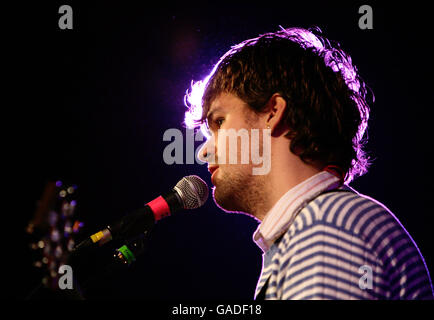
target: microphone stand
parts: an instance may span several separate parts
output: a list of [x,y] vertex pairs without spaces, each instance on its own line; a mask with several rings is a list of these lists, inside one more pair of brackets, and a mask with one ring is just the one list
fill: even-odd
[[[82,274],[78,276],[74,275],[74,288],[77,288],[81,298],[85,300],[85,294],[90,285],[100,280],[112,278],[128,270],[129,267],[135,262],[137,258],[145,252],[148,247],[150,235],[150,232],[146,231],[137,236],[129,239],[123,242],[124,244],[117,249],[113,250],[111,247],[111,257],[109,252],[105,258],[110,257],[109,261],[103,261],[103,267],[97,267],[95,271],[97,271],[86,275]],[[76,258],[84,252],[80,250],[80,253],[72,258]],[[93,254],[95,247],[94,250],[89,250],[89,254]],[[83,258],[79,263],[84,264]],[[75,261],[71,261],[71,263],[78,263]],[[83,275],[83,279],[79,278]],[[81,270],[82,273],[85,270]]]
[[[55,298],[69,300],[86,300],[86,292],[92,284],[98,281],[104,280],[126,271],[134,263],[138,257],[144,253],[148,247],[150,232],[147,231],[125,241],[122,246],[115,250],[108,247],[104,248],[94,247],[72,251],[68,258],[66,263],[72,267],[73,271],[73,289],[56,290]],[[33,298],[39,299],[36,294],[45,288],[41,282],[26,296],[25,300],[30,300]],[[96,251],[105,251],[97,256]],[[95,270],[88,270],[93,268]]]

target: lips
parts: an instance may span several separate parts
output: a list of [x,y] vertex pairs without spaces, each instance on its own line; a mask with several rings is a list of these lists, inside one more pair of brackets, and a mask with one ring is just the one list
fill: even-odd
[[218,166],[210,166],[209,165],[208,170],[211,174],[212,175],[214,171],[216,171],[218,168]]
[[215,173],[218,168],[218,166],[211,166],[207,168],[209,169],[208,170],[211,174],[211,181],[215,186],[215,181],[214,179]]

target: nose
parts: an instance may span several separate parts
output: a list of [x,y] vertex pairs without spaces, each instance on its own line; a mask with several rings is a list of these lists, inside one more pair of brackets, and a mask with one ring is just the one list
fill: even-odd
[[207,163],[214,163],[215,155],[215,146],[212,138],[210,138],[202,145],[197,154],[197,157],[200,162]]

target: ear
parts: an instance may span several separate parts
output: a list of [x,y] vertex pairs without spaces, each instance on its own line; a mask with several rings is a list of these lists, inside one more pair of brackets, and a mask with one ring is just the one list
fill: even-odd
[[280,94],[276,93],[268,100],[267,106],[267,111],[265,119],[266,121],[265,126],[270,128],[272,136],[279,136],[287,132],[289,130],[283,124],[283,118],[287,105],[285,100]]

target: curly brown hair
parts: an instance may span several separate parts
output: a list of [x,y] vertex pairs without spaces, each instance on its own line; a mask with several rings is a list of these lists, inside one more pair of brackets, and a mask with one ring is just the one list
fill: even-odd
[[334,164],[340,166],[345,173],[345,182],[348,183],[356,177],[365,174],[370,164],[369,158],[363,148],[367,139],[363,137],[369,117],[369,106],[367,100],[367,87],[358,74],[357,69],[352,63],[351,57],[342,50],[338,43],[332,42],[323,37],[320,28],[303,29],[299,28],[282,29],[276,32],[264,34],[234,46],[222,57],[205,80],[194,83],[186,95],[186,104],[189,108],[186,114],[185,122],[188,127],[194,127],[206,123],[206,116],[211,103],[220,93],[232,93],[247,103],[250,108],[259,113],[265,111],[267,103],[274,93],[278,93],[286,100],[287,106],[282,120],[289,129],[286,137],[291,139],[290,150],[306,163],[319,162],[325,164]]

